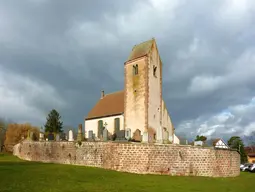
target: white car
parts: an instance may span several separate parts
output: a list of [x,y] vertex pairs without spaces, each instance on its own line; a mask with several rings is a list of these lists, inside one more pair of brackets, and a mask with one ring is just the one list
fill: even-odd
[[248,171],[253,172],[255,172],[255,163],[250,166],[249,167]]
[[246,164],[245,163],[241,169],[241,165],[240,167],[241,171],[249,171],[249,167],[253,164],[247,163]]

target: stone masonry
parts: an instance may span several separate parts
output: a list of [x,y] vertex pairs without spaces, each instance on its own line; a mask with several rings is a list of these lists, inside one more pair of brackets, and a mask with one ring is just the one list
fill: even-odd
[[15,155],[22,159],[32,161],[48,162],[98,167],[108,169],[125,172],[144,174],[163,174],[168,175],[191,176],[227,177],[231,177],[238,176],[240,173],[239,167],[240,159],[240,154],[236,151],[189,146],[160,144],[156,145],[151,144],[133,143],[100,142],[84,142],[80,145],[74,142],[41,142],[25,141],[14,146],[14,155]]

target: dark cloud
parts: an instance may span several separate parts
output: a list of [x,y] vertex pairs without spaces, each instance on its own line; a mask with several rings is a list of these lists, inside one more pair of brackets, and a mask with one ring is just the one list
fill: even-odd
[[[41,125],[47,113],[51,108],[56,107],[62,115],[66,125],[77,126],[99,98],[101,89],[105,89],[106,93],[123,89],[124,79],[123,75],[124,63],[133,45],[154,37],[156,38],[164,68],[163,75],[163,95],[177,132],[192,132],[197,133],[202,124],[232,106],[238,106],[248,104],[254,95],[254,78],[255,70],[253,66],[255,61],[254,37],[254,12],[255,5],[252,0],[240,1],[193,1],[179,0],[169,2],[164,0],[138,1],[86,1],[78,0],[74,2],[62,0],[28,0],[24,1],[0,1],[0,74],[6,74],[0,78],[0,93],[6,92],[12,96],[1,96],[5,109],[0,110],[0,116],[7,116],[18,121],[29,121]],[[241,134],[240,128],[233,133],[227,132],[234,126],[250,126],[250,130],[254,129],[252,125],[253,119],[246,113],[242,120],[224,124],[224,131],[216,131],[210,134],[215,135]],[[204,133],[211,129],[210,127],[221,123],[213,121],[203,131]],[[19,106],[25,110],[15,110],[13,103]]]

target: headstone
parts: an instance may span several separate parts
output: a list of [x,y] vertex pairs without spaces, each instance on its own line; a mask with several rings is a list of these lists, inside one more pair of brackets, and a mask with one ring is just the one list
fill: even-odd
[[116,132],[116,139],[114,140],[119,141],[127,141],[125,137],[125,130],[120,130]]
[[60,134],[60,141],[68,140],[66,138],[66,134],[63,132],[61,133]]
[[88,132],[88,141],[94,141],[95,137],[95,133],[94,135],[92,130],[91,130],[89,131]]
[[156,134],[157,139],[157,143],[163,143],[163,131],[161,126],[159,127],[158,128]]
[[31,130],[30,134],[29,138],[30,136],[30,140],[34,140],[34,134]]
[[194,141],[194,146],[202,146],[203,145],[203,141]]
[[138,141],[142,141],[141,132],[138,128],[133,134],[133,140]]
[[30,130],[28,130],[27,133],[27,140],[30,140]]
[[142,136],[142,142],[147,143],[148,143],[149,139],[148,134],[148,132],[144,132]]
[[69,134],[68,141],[74,141],[73,135],[73,131],[71,130],[69,130]]
[[169,135],[169,141],[173,143],[173,136],[171,135]]
[[93,131],[91,129],[88,133],[88,137],[89,139],[93,139]]
[[82,129],[82,124],[79,124],[78,130],[77,139],[78,141],[82,141],[83,140]]
[[43,141],[44,139],[44,134],[41,132],[40,131],[39,137],[39,141]]
[[60,134],[58,134],[60,133],[56,134],[56,141],[60,141]]
[[103,131],[103,141],[107,141],[108,139],[108,131],[109,130],[105,129]]
[[164,142],[168,142],[169,140],[169,132],[165,130],[164,131],[163,136],[163,140]]
[[125,131],[125,137],[127,140],[131,139],[131,129],[129,128],[128,127]]
[[48,141],[54,141],[54,134],[53,133],[49,133],[48,136]]

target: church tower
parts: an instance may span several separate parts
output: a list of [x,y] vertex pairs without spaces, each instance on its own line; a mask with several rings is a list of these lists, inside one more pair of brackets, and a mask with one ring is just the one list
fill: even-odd
[[125,63],[125,68],[124,72],[125,80],[124,112],[124,125],[125,129],[130,128],[132,134],[138,129],[144,134],[148,133],[148,138],[149,142],[157,141],[161,143],[162,137],[159,135],[162,134],[162,67],[162,63],[159,55],[158,50],[155,39],[150,40],[142,43],[133,47],[132,51]]

